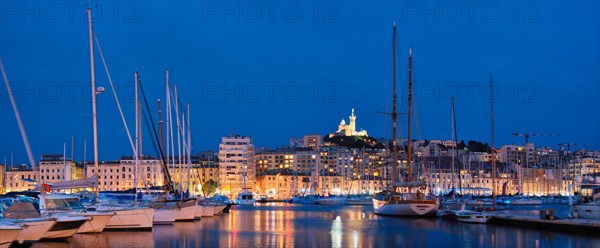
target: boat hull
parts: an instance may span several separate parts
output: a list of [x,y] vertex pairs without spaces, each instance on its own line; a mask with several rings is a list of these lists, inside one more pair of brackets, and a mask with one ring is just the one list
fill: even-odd
[[130,230],[151,230],[152,228],[155,211],[155,209],[149,208],[132,208],[134,209],[112,210],[117,214],[112,217],[106,225],[105,230],[121,230],[125,229]]
[[250,206],[255,204],[255,200],[238,200],[238,205],[245,205]]
[[573,212],[577,213],[577,217],[581,219],[583,219],[600,220],[600,205],[598,204],[579,204],[581,205],[576,205],[572,206],[573,210]]
[[458,221],[466,223],[483,224],[487,223],[491,218],[491,216],[478,214],[475,214],[471,215],[457,215],[456,218]]
[[218,205],[214,206],[214,211],[213,215],[214,215],[222,213],[227,206],[228,205]]
[[19,243],[23,243],[25,241],[37,241],[43,238],[46,233],[53,227],[56,222],[55,220],[23,220],[18,222],[24,229],[19,233],[18,238]]
[[42,239],[50,239],[67,238],[73,236],[79,229],[84,223],[88,221],[88,218],[83,216],[67,217],[62,217],[62,216],[57,219],[55,224],[43,235]]
[[0,245],[9,244],[14,241],[18,239],[18,236],[23,229],[23,228],[18,225],[14,225],[10,224],[12,225],[0,225]]
[[195,216],[197,201],[195,200],[191,201],[177,203],[179,204],[180,210],[176,218],[176,221],[193,221],[195,218]]
[[215,213],[215,206],[209,205],[203,205],[202,217],[213,217]]
[[196,205],[195,213],[194,215],[195,219],[201,219],[202,215],[203,217],[203,213],[204,207],[201,205]]
[[179,213],[180,209],[175,206],[168,206],[164,205],[166,206],[162,206],[155,210],[154,218],[153,220],[153,224],[160,225],[166,225],[173,224],[175,221]]
[[542,200],[517,200],[510,202],[510,205],[540,205],[542,204]]
[[373,199],[374,213],[378,215],[397,216],[435,216],[438,209],[439,205],[433,201],[405,201],[393,203],[383,200]]
[[109,212],[105,213],[87,213],[84,215],[88,217],[88,221],[87,221],[80,227],[76,233],[80,234],[91,233],[99,233],[103,231],[110,220],[110,219],[116,214],[112,212]]
[[344,199],[334,198],[323,198],[315,201],[315,204],[322,205],[345,205],[347,204],[345,200]]

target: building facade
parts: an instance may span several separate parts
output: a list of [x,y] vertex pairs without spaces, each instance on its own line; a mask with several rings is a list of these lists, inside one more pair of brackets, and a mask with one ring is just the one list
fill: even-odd
[[255,157],[255,151],[252,142],[252,138],[238,135],[231,135],[226,137],[222,137],[222,141],[219,147],[219,192],[234,198],[243,190],[245,181],[245,187],[252,190],[254,187],[256,174]]
[[306,135],[303,137],[304,147],[312,148],[312,149],[316,150],[323,145],[323,136],[319,134],[309,134],[311,135]]
[[26,166],[17,166],[19,167],[14,167],[7,170],[5,174],[5,192],[15,192],[32,190],[36,188],[37,184],[38,177],[39,171],[34,171],[30,168]]
[[84,168],[70,160],[65,159],[63,155],[42,155],[39,165],[41,183],[52,184],[52,183],[75,180],[79,179],[83,179],[84,175]]

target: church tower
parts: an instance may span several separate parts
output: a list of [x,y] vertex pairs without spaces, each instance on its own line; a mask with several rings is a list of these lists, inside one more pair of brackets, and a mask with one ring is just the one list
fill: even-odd
[[352,112],[350,117],[349,115],[350,124],[349,122],[349,129],[348,131],[349,135],[354,135],[356,130],[356,117],[354,113],[354,108],[352,108]]

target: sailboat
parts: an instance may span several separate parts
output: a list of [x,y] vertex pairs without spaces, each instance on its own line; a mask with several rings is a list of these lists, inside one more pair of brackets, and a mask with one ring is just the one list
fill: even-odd
[[[98,211],[110,211],[115,212],[115,216],[111,217],[105,227],[106,230],[122,229],[151,230],[155,211],[154,209],[137,205],[135,204],[122,204],[100,205],[95,205],[94,208]],[[94,151],[94,157],[95,173],[99,173],[98,156],[98,145],[96,103],[96,95],[104,90],[101,88],[96,89],[95,83],[94,50],[94,38],[92,22],[91,6],[87,10],[88,24],[89,50],[90,54],[90,69],[92,98]],[[98,193],[97,194],[96,200],[99,200]]]
[[[87,217],[79,216],[41,216],[34,207],[32,202],[20,202],[8,208],[3,214],[3,219],[9,219],[11,223],[19,225],[23,228],[19,233],[19,241],[35,241],[44,238],[66,238],[70,237],[88,220]],[[1,59],[0,61],[0,69],[8,91],[11,102],[21,133],[32,168],[37,172],[37,180],[40,180],[39,173],[36,167],[22,121],[5,71]],[[9,230],[1,232],[9,232],[7,235],[13,234]]]
[[[394,190],[381,192],[375,195],[372,199],[375,214],[381,215],[400,216],[434,216],[439,207],[439,203],[434,199],[428,199],[420,188],[427,187],[427,183],[423,181],[412,181],[412,175],[411,152],[411,113],[412,91],[412,48],[409,52],[408,82],[409,86],[408,91],[408,122],[407,155],[408,180],[400,183],[397,179],[398,175],[398,164],[396,138],[397,103],[396,82],[396,26],[394,22],[393,33],[393,46],[392,50],[393,64],[393,110],[391,114],[392,118],[392,139],[393,169],[392,186]],[[398,193],[395,187],[402,188],[407,188],[406,193]],[[413,188],[419,188],[417,192],[413,193]]]

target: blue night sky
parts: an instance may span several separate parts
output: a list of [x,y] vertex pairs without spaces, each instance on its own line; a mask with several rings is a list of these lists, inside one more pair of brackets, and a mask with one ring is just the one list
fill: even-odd
[[[496,101],[496,145],[525,142],[523,138],[511,136],[513,132],[556,134],[560,137],[531,137],[536,145],[557,147],[557,143],[600,144],[600,6],[598,1],[473,2],[349,1],[340,2],[302,1],[289,2],[151,1],[99,1],[94,9],[95,29],[129,124],[133,129],[133,72],[138,69],[156,121],[156,99],[165,99],[165,68],[172,68],[171,81],[177,84],[181,101],[191,103],[193,150],[217,150],[221,136],[236,133],[252,137],[256,146],[276,147],[288,144],[289,138],[314,133],[326,134],[336,131],[341,118],[348,120],[351,108],[356,108],[357,128],[365,128],[373,137],[390,137],[390,118],[376,111],[391,111],[391,71],[392,25],[395,19],[398,29],[398,83],[400,112],[406,112],[407,53],[413,47],[416,117],[413,139],[451,139],[450,96],[456,95],[458,139],[490,141],[489,72],[500,90]],[[0,5],[0,54],[13,88],[36,160],[43,154],[62,154],[64,141],[70,151],[71,135],[75,135],[75,159],[83,159],[83,142],[87,140],[87,160],[92,158],[92,140],[88,38],[84,1],[2,1]],[[99,148],[101,161],[132,153],[99,54],[96,48],[96,72],[98,85],[108,89],[98,99]],[[13,152],[16,163],[27,162],[27,157],[3,80],[0,92],[0,163]],[[146,154],[155,154],[145,124],[144,149]],[[406,132],[406,117],[399,118],[403,138]]]

